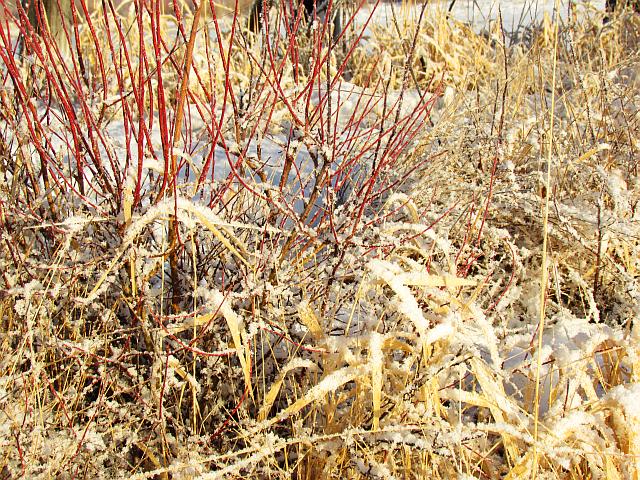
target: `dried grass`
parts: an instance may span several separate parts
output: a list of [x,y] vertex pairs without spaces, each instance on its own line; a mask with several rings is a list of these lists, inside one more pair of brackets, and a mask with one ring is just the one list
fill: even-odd
[[[554,25],[549,19],[523,43],[511,45],[498,26],[486,37],[442,16],[424,19],[413,48],[395,29],[415,31],[416,21],[398,11],[398,25],[373,27],[366,46],[358,46],[349,62],[353,83],[369,95],[386,95],[407,85],[413,93],[398,110],[441,82],[445,92],[434,108],[431,122],[398,157],[397,169],[413,172],[396,192],[376,199],[380,203],[335,246],[294,215],[283,215],[291,205],[271,194],[260,176],[260,157],[243,166],[255,182],[228,187],[215,211],[199,203],[193,180],[176,187],[180,194],[142,205],[133,162],[127,171],[120,210],[100,218],[60,186],[22,187],[41,174],[29,149],[35,138],[26,128],[7,134],[15,103],[2,96],[0,218],[3,228],[0,305],[0,469],[3,477],[182,478],[636,478],[640,473],[640,389],[638,170],[640,87],[637,77],[639,17],[624,13],[602,28],[602,16],[593,12],[560,28],[554,49]],[[203,35],[198,38],[192,60],[203,76],[190,79],[188,109],[225,96],[225,83],[247,94],[254,108],[231,114],[223,140],[238,146],[260,122],[262,106],[270,110],[269,134],[275,139],[290,126],[295,112],[255,83],[256,59],[264,58],[258,43],[233,51],[227,59],[206,50]],[[109,100],[141,82],[124,60],[104,65],[106,78],[123,77],[101,93],[104,119],[119,115]],[[177,311],[172,311],[169,232],[173,217],[182,240],[177,275],[185,288]],[[168,104],[176,105],[184,41],[163,65]],[[311,75],[284,58],[280,88],[295,89]],[[122,30],[135,39],[146,38],[148,53],[154,46],[134,22]],[[95,78],[101,76],[98,59],[88,52],[84,60]],[[343,220],[356,216],[347,204],[334,218]],[[195,131],[197,115],[186,116],[186,131]],[[381,105],[361,117],[385,116]],[[143,175],[162,172],[150,161]],[[272,223],[275,204],[283,221]],[[92,44],[85,29],[80,44]],[[146,110],[160,106],[147,98]],[[548,224],[542,210],[548,198]],[[158,66],[149,54],[150,71]]]

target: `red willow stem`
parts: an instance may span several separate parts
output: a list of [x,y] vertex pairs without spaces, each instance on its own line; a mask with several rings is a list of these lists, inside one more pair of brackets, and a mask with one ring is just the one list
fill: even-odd
[[[160,24],[159,5],[159,1],[155,1],[153,5],[151,19],[151,24],[153,44],[157,73],[157,86],[158,114],[163,162],[165,166],[169,165],[169,160],[171,153],[170,139],[169,135],[167,105],[164,88],[164,80],[162,70],[162,54],[160,48],[162,44],[162,38]],[[134,204],[139,201],[139,189],[137,184]],[[166,185],[166,176],[163,176],[163,183],[161,187],[161,192]]]
[[[144,30],[142,1],[136,5],[138,32],[138,79],[136,101],[138,109],[138,132],[146,129],[145,118],[145,75],[148,70],[148,64],[144,39]],[[144,158],[144,143],[143,139],[140,135],[137,142],[137,158],[136,181],[133,204],[135,205],[139,202]],[[132,88],[136,90],[135,83],[132,81]],[[151,98],[148,103],[152,105]],[[151,119],[153,115],[149,115]]]

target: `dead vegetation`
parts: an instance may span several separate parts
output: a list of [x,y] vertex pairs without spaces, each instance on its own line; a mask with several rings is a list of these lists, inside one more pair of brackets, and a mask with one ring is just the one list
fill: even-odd
[[[331,44],[321,22],[309,30],[300,16],[278,14],[271,25],[294,25],[292,33],[253,40],[234,17],[161,16],[152,3],[124,18],[106,3],[69,32],[70,58],[13,17],[1,27],[3,68],[0,116],[0,218],[2,229],[0,316],[0,470],[2,478],[520,478],[636,478],[640,471],[638,240],[638,151],[639,145],[638,16],[625,11],[603,27],[603,13],[585,9],[560,25],[549,18],[513,43],[497,22],[484,36],[457,22],[416,7],[395,5],[396,22],[347,25],[344,43]],[[15,32],[24,33],[26,57],[15,55]]]

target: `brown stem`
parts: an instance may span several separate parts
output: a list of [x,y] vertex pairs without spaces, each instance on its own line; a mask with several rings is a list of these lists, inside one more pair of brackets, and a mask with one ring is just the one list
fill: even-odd
[[[170,269],[170,273],[172,284],[172,309],[174,313],[179,312],[180,300],[182,296],[180,284],[178,253],[179,235],[178,227],[176,190],[177,186],[177,161],[175,153],[173,151],[180,138],[184,113],[184,108],[193,56],[193,51],[200,18],[206,1],[202,0],[199,4],[194,17],[191,30],[184,61],[182,76],[176,109],[172,147],[170,170],[171,180],[170,184],[173,185],[174,199],[176,199],[174,214],[170,216],[169,225],[169,240],[170,252],[169,257]],[[158,199],[162,197],[165,192],[160,192]]]

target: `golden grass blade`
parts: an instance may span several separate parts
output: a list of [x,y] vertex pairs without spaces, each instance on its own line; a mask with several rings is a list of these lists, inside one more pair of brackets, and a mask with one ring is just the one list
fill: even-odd
[[373,421],[372,430],[376,432],[379,428],[381,411],[381,399],[383,380],[383,360],[384,362],[383,345],[386,337],[375,331],[370,333],[369,347],[370,365],[371,369],[372,387],[373,411]]
[[164,328],[159,328],[158,331],[159,335],[164,336],[171,335],[175,335],[184,331],[190,330],[196,327],[208,324],[214,317],[214,313],[209,313],[202,315],[193,317],[190,321],[179,325],[171,325]]
[[441,398],[457,402],[489,409],[495,408],[497,406],[495,402],[487,397],[476,392],[460,390],[441,391]]
[[245,383],[251,395],[253,395],[251,387],[251,361],[249,344],[246,340],[246,333],[243,326],[244,322],[240,316],[232,309],[227,299],[217,290],[212,293],[214,303],[220,306],[219,308],[226,321],[233,340],[235,349],[243,372]]
[[[509,423],[509,416],[515,412],[517,408],[505,393],[502,383],[494,378],[492,373],[486,364],[480,360],[475,358],[470,361],[471,366],[476,378],[482,389],[483,395],[493,400],[488,403],[488,407],[496,422],[500,424]],[[509,434],[502,433],[503,443],[510,462],[515,463],[520,455],[518,447]]]
[[606,476],[607,480],[622,480],[622,477],[619,471],[619,467],[614,461],[612,457],[608,455],[605,455],[605,468]]
[[631,380],[636,383],[640,383],[640,321],[635,321],[631,331],[630,337],[630,341],[632,357],[633,361],[632,363]]
[[[385,283],[393,290],[397,297],[398,301],[398,310],[410,320],[412,321],[419,334],[424,346],[431,344],[453,333],[453,327],[450,322],[439,324],[432,328],[430,323],[424,316],[423,312],[411,290],[404,282],[407,279],[404,277],[405,273],[401,271],[399,266],[383,260],[372,260],[367,264],[367,268],[374,278],[377,278]],[[420,280],[424,282],[431,281],[427,276],[421,276],[419,273],[416,278],[408,277],[409,280]],[[444,286],[444,279],[441,286]]]
[[366,374],[369,369],[361,366],[357,367],[347,367],[331,373],[310,390],[306,395],[299,399],[286,409],[282,413],[278,415],[278,421],[295,414],[303,408],[313,402],[318,401],[329,393],[334,391],[346,383]]
[[[552,156],[554,141],[554,131],[556,96],[556,81],[558,62],[558,32],[559,26],[557,20],[552,27],[553,51],[551,86],[551,103],[549,123],[547,157],[544,200],[543,207],[543,215],[541,257],[541,269],[539,299],[539,314],[537,334],[537,366],[535,376],[534,431],[533,466],[530,477],[535,480],[537,476],[538,468],[537,444],[539,432],[540,383],[541,379],[543,338],[546,320],[546,299],[549,275],[547,262],[549,235],[548,227],[551,191]],[[551,35],[549,24],[550,20],[546,13],[544,23],[546,35]],[[554,10],[559,13],[560,1],[554,0]]]
[[297,307],[298,312],[298,316],[301,322],[308,330],[314,340],[320,340],[324,338],[325,334],[321,326],[317,316],[314,311],[313,308],[307,300],[303,300]]
[[264,421],[269,413],[276,399],[286,375],[291,371],[298,368],[305,368],[311,371],[317,371],[318,367],[315,363],[307,359],[295,358],[286,365],[279,374],[267,393],[264,398],[262,406],[258,414],[258,421]]
[[124,253],[124,250],[120,250],[115,257],[99,278],[94,287],[91,291],[83,300],[84,304],[94,300],[103,284],[116,266]]
[[590,149],[579,157],[577,160],[577,163],[581,163],[589,159],[595,155],[596,154],[600,152],[612,148],[607,144],[599,144],[599,145]]
[[515,466],[510,469],[509,473],[505,476],[505,480],[520,480],[526,477],[531,473],[532,456],[532,451],[528,451],[523,457]]
[[[234,255],[244,264],[249,267],[250,265],[249,263],[243,256],[227,239],[220,231],[219,229],[210,222],[208,218],[201,214],[200,212],[196,211],[195,214],[203,225],[208,228],[219,241]],[[235,239],[238,244],[239,240]]]
[[420,217],[417,209],[415,204],[411,198],[407,195],[403,193],[396,193],[391,195],[385,204],[385,208],[388,212],[395,203],[402,204],[408,212],[410,216],[411,221],[415,224],[420,224]]
[[187,381],[194,391],[198,394],[201,390],[201,387],[197,380],[182,367],[178,359],[174,356],[170,356],[168,360],[168,367],[172,369],[176,373],[184,380]]
[[478,285],[476,281],[450,275],[434,275],[423,272],[410,272],[397,275],[397,279],[407,286],[436,287],[445,287],[451,289],[461,287],[474,286]]
[[311,388],[307,393],[273,418],[257,424],[253,432],[255,434],[266,429],[279,422],[294,415],[308,405],[314,402],[319,402],[330,393],[335,391],[345,384],[363,376],[366,376],[370,369],[366,366],[361,365],[356,367],[347,367],[331,372],[316,385]]
[[610,390],[603,400],[603,407],[608,407],[611,412],[611,422],[618,438],[619,446],[620,450],[629,457],[630,474],[632,478],[640,478],[640,411],[638,407],[638,400],[640,397],[640,385],[636,384],[630,385],[619,385]]

